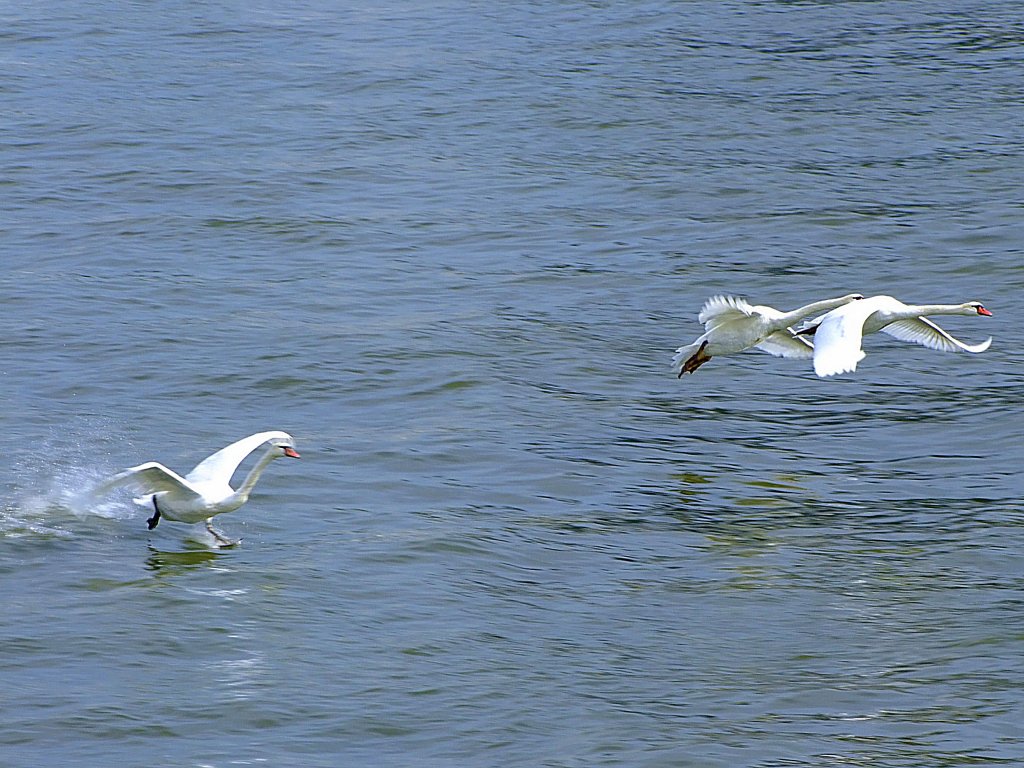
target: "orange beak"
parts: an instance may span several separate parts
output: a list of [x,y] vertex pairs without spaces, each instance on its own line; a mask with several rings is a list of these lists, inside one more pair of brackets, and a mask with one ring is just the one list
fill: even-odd
[[293,448],[286,446],[283,449],[285,456],[293,458],[300,458],[300,454]]
[[977,314],[987,316],[992,316],[992,312],[991,312],[984,307],[980,305],[977,310]]

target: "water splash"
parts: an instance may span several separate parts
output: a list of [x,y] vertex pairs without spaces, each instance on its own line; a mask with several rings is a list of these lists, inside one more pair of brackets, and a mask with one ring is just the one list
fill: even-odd
[[35,534],[73,536],[74,521],[92,518],[123,519],[136,515],[131,506],[116,498],[96,499],[90,491],[107,473],[93,468],[70,467],[53,469],[54,473],[49,478],[37,476],[16,484],[9,496],[10,501],[0,511],[0,536],[13,536]]
[[93,425],[83,431],[67,430],[53,434],[19,453],[10,468],[11,474],[6,483],[5,501],[0,506],[0,537],[50,536],[71,537],[79,527],[79,522],[94,519],[125,519],[138,515],[131,504],[116,496],[100,499],[92,495],[92,489],[115,468],[94,460],[106,444],[121,438],[104,424],[99,428]]

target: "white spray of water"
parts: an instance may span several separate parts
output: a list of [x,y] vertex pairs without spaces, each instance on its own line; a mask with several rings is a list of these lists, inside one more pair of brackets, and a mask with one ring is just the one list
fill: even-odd
[[46,536],[73,537],[78,523],[92,519],[129,519],[138,515],[132,504],[117,496],[101,499],[96,499],[90,491],[115,469],[104,461],[111,444],[122,439],[106,424],[97,425],[90,423],[79,429],[64,429],[20,450],[9,468],[12,472],[6,483],[5,501],[0,506],[0,537]]

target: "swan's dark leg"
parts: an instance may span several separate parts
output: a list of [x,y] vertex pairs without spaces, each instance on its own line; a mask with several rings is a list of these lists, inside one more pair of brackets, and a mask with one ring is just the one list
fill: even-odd
[[681,378],[684,373],[692,373],[703,364],[712,359],[712,357],[703,353],[709,341],[705,340],[695,354],[690,357],[683,365],[679,373],[677,378]]
[[161,517],[161,512],[157,504],[157,497],[155,494],[152,498],[153,506],[155,511],[153,516],[147,519],[148,529],[151,530],[157,526]]
[[232,546],[238,544],[240,540],[231,540],[215,529],[208,518],[205,522],[206,529],[214,538],[220,546]]

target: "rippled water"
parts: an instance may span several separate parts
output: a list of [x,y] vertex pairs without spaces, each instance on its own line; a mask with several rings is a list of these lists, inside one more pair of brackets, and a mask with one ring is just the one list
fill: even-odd
[[[1024,517],[1021,513],[1020,318],[1024,124],[1019,76],[1024,24],[1015,2],[664,2],[633,3],[402,3],[376,6],[66,2],[0,11],[3,360],[0,373],[6,463],[0,473],[0,575],[2,579],[0,752],[2,765],[757,766],[964,766],[1024,764]],[[680,381],[668,369],[673,348],[698,336],[697,312],[706,297],[724,291],[783,308],[850,291],[893,294],[909,302],[984,301],[995,317],[941,319],[963,340],[996,339],[984,355],[946,355],[874,335],[857,375],[819,381],[806,363],[752,353],[714,361]],[[271,465],[248,505],[217,524],[243,544],[215,552],[190,543],[172,522],[150,532],[126,495],[96,502],[84,491],[109,472],[153,458],[183,471],[224,444],[266,428],[292,432],[304,458]]]

